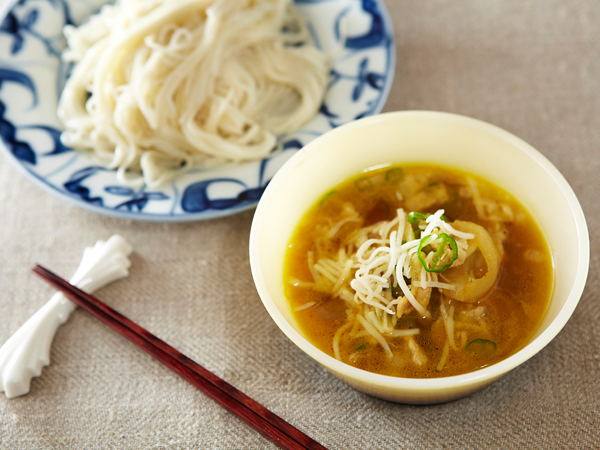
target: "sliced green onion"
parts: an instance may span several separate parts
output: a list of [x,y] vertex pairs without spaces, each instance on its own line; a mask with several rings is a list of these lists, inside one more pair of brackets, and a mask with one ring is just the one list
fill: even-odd
[[319,205],[321,205],[332,195],[338,191],[334,190],[331,190],[322,197],[319,203]]
[[371,179],[366,177],[362,177],[355,180],[355,185],[358,190],[358,191],[363,192],[367,191],[373,187],[373,183]]
[[[430,218],[431,214],[426,214],[415,212],[410,212],[407,217],[407,220],[411,225],[416,226],[420,225],[420,221],[425,221],[429,216]],[[440,216],[441,221],[446,221],[446,217],[444,215]]]
[[496,350],[496,343],[492,341],[478,338],[470,342],[465,346],[465,350],[473,356],[480,358],[490,357]]
[[[431,272],[440,273],[452,265],[458,256],[458,249],[456,241],[445,233],[442,233],[438,236],[429,235],[421,239],[419,245],[417,253],[418,258],[427,272]],[[434,256],[429,266],[422,253],[423,248],[439,239],[442,240],[436,251]],[[443,261],[449,261],[444,264]]]
[[402,168],[393,168],[389,170],[388,170],[385,175],[386,182],[391,183],[395,183],[399,181],[404,177],[404,173]]
[[416,212],[410,212],[407,217],[407,220],[410,224],[414,226],[418,226],[419,225],[421,220],[425,220],[431,215],[429,214],[424,214]]

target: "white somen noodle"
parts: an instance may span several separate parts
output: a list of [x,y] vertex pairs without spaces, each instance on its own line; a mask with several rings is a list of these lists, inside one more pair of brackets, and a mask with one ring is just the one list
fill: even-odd
[[277,136],[297,130],[315,116],[321,104],[328,80],[328,64],[325,55],[311,44],[306,25],[293,8],[289,0],[123,0],[107,6],[80,27],[66,26],[64,32],[69,44],[62,57],[66,61],[76,63],[59,101],[58,114],[65,127],[61,137],[64,144],[77,149],[90,150],[110,167],[116,168],[119,181],[135,186],[163,184],[184,167],[209,166],[226,162],[240,162],[264,158],[277,146]]

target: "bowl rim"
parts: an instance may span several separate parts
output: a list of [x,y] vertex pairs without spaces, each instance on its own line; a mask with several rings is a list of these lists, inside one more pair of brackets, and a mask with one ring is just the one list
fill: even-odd
[[[295,154],[280,168],[267,187],[257,206],[251,226],[249,247],[251,270],[256,287],[263,304],[272,318],[283,333],[297,346],[309,356],[329,370],[334,371],[363,384],[374,384],[386,388],[397,388],[417,390],[445,389],[452,387],[492,381],[528,360],[540,351],[560,332],[572,315],[582,295],[588,277],[590,253],[589,234],[584,214],[578,199],[570,185],[561,173],[544,155],[522,139],[497,126],[481,120],[453,113],[421,110],[387,112],[363,118],[342,125],[324,134],[308,144]],[[407,119],[419,119],[437,122],[454,123],[473,128],[506,141],[532,159],[552,179],[566,199],[577,229],[578,255],[576,275],[564,305],[557,313],[556,317],[541,334],[506,359],[475,371],[453,376],[434,378],[406,378],[377,374],[360,369],[339,361],[316,347],[288,322],[272,300],[262,276],[258,250],[259,231],[267,210],[269,201],[280,185],[286,181],[288,173],[292,171],[304,160],[321,148],[323,143],[351,129],[365,126],[382,121],[393,121]]]

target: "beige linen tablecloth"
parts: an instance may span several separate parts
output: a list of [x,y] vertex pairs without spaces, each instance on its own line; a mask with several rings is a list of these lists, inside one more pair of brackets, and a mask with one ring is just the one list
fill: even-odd
[[[391,403],[367,396],[343,384],[302,353],[277,328],[261,304],[251,278],[247,246],[253,211],[222,219],[194,223],[166,224],[142,223],[101,216],[73,206],[40,189],[0,156],[0,343],[4,342],[53,294],[51,289],[29,272],[33,264],[42,263],[68,278],[79,263],[83,248],[118,232],[135,246],[130,277],[100,290],[99,297],[275,412],[331,449],[591,449],[600,447],[600,231],[600,2],[589,0],[387,0],[397,41],[397,71],[385,111],[422,109],[446,111],[476,117],[506,129],[532,144],[553,162],[571,184],[586,214],[591,236],[591,264],[587,286],[574,315],[556,339],[540,353],[485,390],[458,401],[434,406],[410,406]],[[174,449],[193,448],[260,449],[274,446],[200,392],[81,310],[77,310],[55,336],[50,364],[32,384],[30,394],[10,400],[0,393],[0,449]]]

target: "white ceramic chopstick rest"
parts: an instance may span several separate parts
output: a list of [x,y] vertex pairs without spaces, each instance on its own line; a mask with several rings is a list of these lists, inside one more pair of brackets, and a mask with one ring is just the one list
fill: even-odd
[[[0,349],[0,392],[4,392],[9,399],[29,393],[31,378],[40,376],[43,367],[50,365],[50,349],[53,338],[58,327],[66,322],[76,306],[61,293],[57,293],[20,328],[16,331]],[[81,263],[69,282],[86,292],[91,293],[112,282],[127,277],[130,264],[128,256],[132,253],[132,247],[122,236],[114,235],[105,242],[99,241],[92,247],[87,247],[84,251]]]

